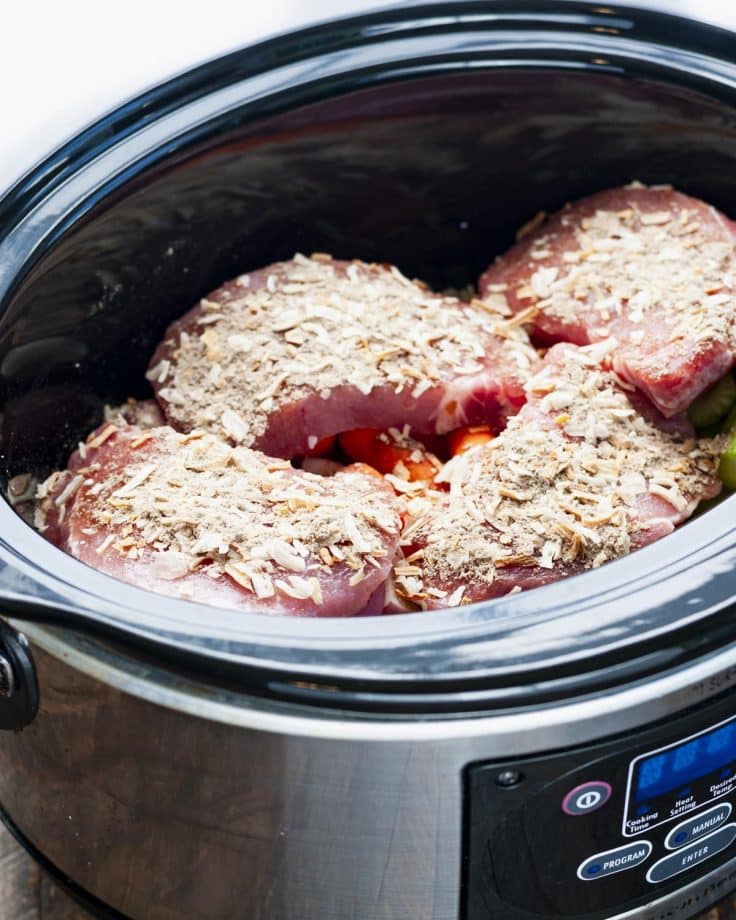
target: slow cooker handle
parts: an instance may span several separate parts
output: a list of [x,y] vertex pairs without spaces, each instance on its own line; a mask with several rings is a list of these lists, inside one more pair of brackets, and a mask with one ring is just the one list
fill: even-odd
[[19,731],[32,722],[38,711],[39,698],[37,674],[35,666],[27,639],[6,622],[0,618],[0,730]]
[[0,558],[0,730],[19,731],[31,723],[37,714],[39,705],[39,688],[36,669],[28,639],[8,622],[7,618],[22,620],[48,622],[63,626],[71,625],[75,619],[74,609],[61,598],[57,597],[29,575],[14,566],[11,560]]

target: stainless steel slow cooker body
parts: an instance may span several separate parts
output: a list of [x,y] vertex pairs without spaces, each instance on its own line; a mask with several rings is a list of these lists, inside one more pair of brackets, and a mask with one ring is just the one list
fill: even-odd
[[[729,499],[663,541],[596,572],[530,593],[446,613],[338,621],[300,621],[221,611],[157,596],[116,582],[62,555],[0,503],[0,598],[3,612],[30,638],[30,649],[9,632],[2,636],[11,671],[4,706],[26,695],[6,724],[24,731],[0,737],[0,802],[15,830],[65,877],[111,908],[134,918],[456,918],[463,906],[463,772],[471,763],[499,763],[598,744],[715,705],[728,705],[736,670],[733,504]],[[405,6],[286,35],[203,66],[137,98],[79,135],[30,172],[0,202],[0,451],[4,477],[62,465],[71,446],[98,420],[103,403],[145,393],[140,381],[150,350],[169,321],[224,278],[304,249],[392,262],[440,287],[470,282],[533,212],[630,179],[672,183],[736,215],[736,75],[729,33],[652,11],[574,3],[459,3]],[[725,861],[661,886],[624,908],[574,916],[691,916],[731,885],[736,865]],[[545,903],[535,916],[564,916]],[[38,679],[40,707],[28,685]]]

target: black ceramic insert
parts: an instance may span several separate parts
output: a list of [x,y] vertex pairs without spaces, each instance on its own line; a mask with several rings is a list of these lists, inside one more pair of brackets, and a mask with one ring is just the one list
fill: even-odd
[[[30,173],[0,201],[0,482],[20,473],[47,474],[100,419],[104,403],[150,394],[142,373],[165,325],[230,276],[304,250],[390,262],[440,288],[467,284],[513,240],[516,229],[540,209],[551,210],[580,195],[630,181],[669,182],[736,217],[736,74],[726,33],[662,14],[582,3],[481,3],[414,5],[295,33],[205,65],[135,100],[88,129]],[[491,705],[493,687],[524,695],[530,687],[515,674],[536,674],[536,693],[560,677],[594,685],[667,666],[730,636],[731,572],[736,555],[730,501],[660,543],[593,573],[523,595],[456,611],[347,622],[297,622],[202,607],[136,590],[82,566],[46,543],[0,502],[0,594],[5,612],[113,632],[160,654],[178,651],[269,682],[269,692],[320,698],[320,681],[361,690],[368,709],[411,688],[410,708],[454,705]],[[296,676],[315,678],[314,687],[293,687]]]

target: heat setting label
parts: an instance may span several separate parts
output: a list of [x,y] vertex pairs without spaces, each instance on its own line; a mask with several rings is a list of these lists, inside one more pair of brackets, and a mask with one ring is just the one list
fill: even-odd
[[736,789],[736,719],[730,719],[659,749],[640,755],[630,762],[623,829],[624,836],[633,836],[658,825],[682,816]]

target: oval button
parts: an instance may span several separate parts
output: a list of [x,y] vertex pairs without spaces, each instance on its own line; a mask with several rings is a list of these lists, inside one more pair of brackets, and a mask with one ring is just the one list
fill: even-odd
[[665,847],[670,850],[678,849],[693,840],[702,836],[707,833],[712,831],[727,820],[731,813],[732,807],[730,803],[724,802],[678,824],[670,831],[665,840]]
[[701,863],[729,847],[736,839],[736,824],[732,823],[688,845],[661,859],[652,866],[647,873],[646,880],[653,884],[665,881]]
[[578,868],[577,875],[580,879],[586,881],[604,877],[639,865],[647,859],[652,851],[652,843],[646,840],[639,840],[627,844],[623,846],[596,854],[583,861]]

